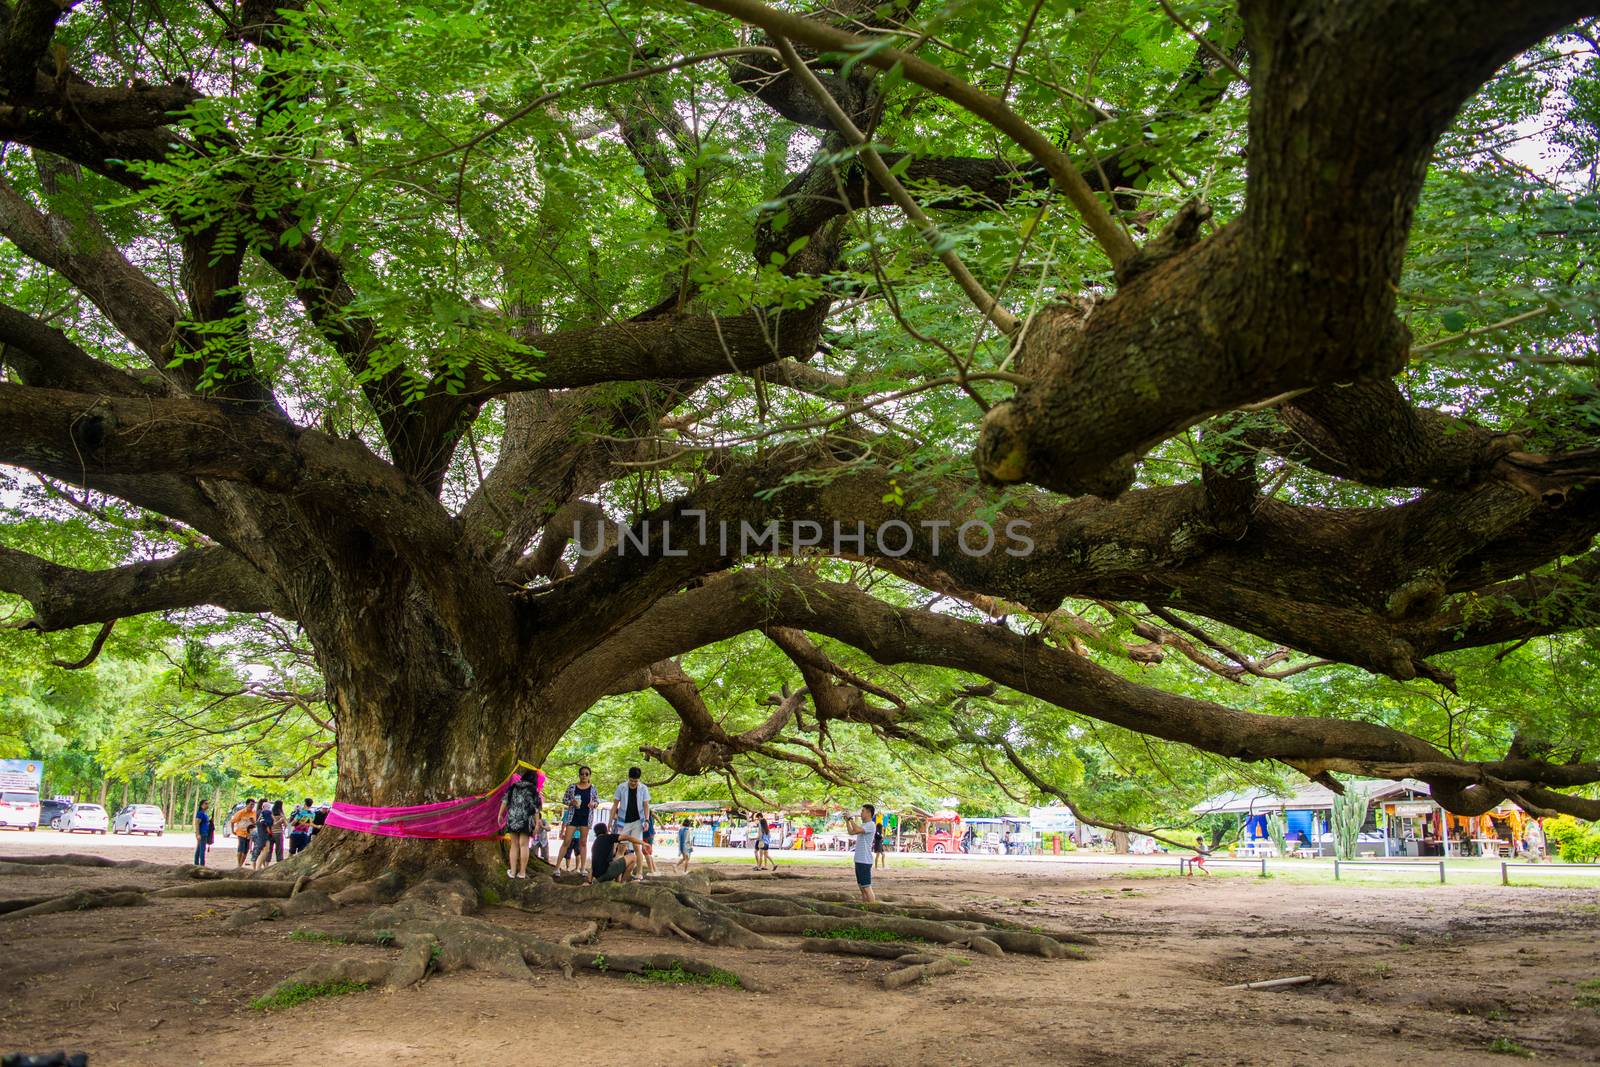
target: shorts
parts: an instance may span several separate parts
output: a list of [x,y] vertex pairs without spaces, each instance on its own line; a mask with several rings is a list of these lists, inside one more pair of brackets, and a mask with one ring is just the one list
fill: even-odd
[[624,859],[614,859],[604,872],[597,873],[593,876],[596,882],[605,882],[617,879],[627,867]]
[[645,824],[641,819],[629,822],[624,822],[621,827],[617,832],[620,836],[629,836],[641,839],[644,839],[644,832]]
[[250,847],[250,837],[237,837],[238,846],[237,850],[239,855],[246,855]]
[[681,845],[679,850],[681,855],[687,856],[692,854],[694,847],[692,840],[688,840]]
[[586,811],[574,811],[568,824],[580,828],[588,828],[590,821],[590,813]]
[[868,888],[872,885],[873,864],[869,862],[868,863],[856,862],[855,865],[856,878],[858,886],[864,888]]
[[512,834],[529,835],[533,832],[533,820],[530,815],[509,820],[507,826],[507,831]]

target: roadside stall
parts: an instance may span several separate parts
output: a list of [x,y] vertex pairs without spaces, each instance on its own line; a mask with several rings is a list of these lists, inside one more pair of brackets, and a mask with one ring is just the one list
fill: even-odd
[[[666,816],[673,820],[673,826],[688,819],[693,825],[693,843],[695,847],[711,847],[715,844],[719,828],[726,821],[729,810],[727,803],[712,801],[667,801],[653,804],[652,809],[658,816]],[[658,842],[661,839],[662,827],[657,825]]]

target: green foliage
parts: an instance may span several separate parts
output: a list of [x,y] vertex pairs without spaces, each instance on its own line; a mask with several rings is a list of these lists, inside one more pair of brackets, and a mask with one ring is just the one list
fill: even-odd
[[344,938],[317,930],[295,930],[290,933],[289,937],[291,941],[341,944],[346,942]]
[[899,934],[889,930],[853,925],[849,925],[827,930],[805,930],[803,936],[815,938],[852,940],[880,942],[896,942],[900,941],[919,942],[927,940],[918,936]]
[[331,980],[322,982],[299,982],[283,985],[251,1002],[252,1009],[263,1012],[282,1010],[321,997],[342,995],[364,991],[368,988],[368,983],[342,980]]
[[1592,863],[1600,860],[1600,826],[1583,823],[1570,816],[1562,816],[1546,820],[1543,824],[1547,842],[1553,846],[1562,861],[1570,863]]
[[1522,1058],[1534,1058],[1535,1053],[1509,1037],[1499,1036],[1491,1041],[1487,1047],[1490,1052],[1515,1056]]
[[686,970],[681,962],[676,962],[669,968],[644,968],[640,973],[629,975],[630,980],[676,985],[695,985],[730,988],[742,988],[742,983],[734,973],[711,967],[706,973]]

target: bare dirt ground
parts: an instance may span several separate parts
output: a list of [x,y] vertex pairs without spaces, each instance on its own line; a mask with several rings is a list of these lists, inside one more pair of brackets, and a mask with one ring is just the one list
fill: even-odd
[[[472,972],[436,976],[414,989],[323,998],[268,1015],[248,1003],[293,971],[335,955],[385,956],[393,950],[290,940],[300,924],[337,932],[361,918],[356,912],[264,923],[233,934],[222,921],[249,902],[174,899],[138,906],[0,920],[0,1050],[88,1049],[91,1064],[342,1065],[545,1063],[699,1065],[1177,1064],[1504,1064],[1529,1053],[1550,1064],[1600,1060],[1600,1013],[1578,984],[1600,977],[1600,891],[1533,887],[1317,885],[1242,876],[1186,879],[970,863],[959,866],[892,869],[881,876],[881,890],[983,907],[1032,924],[1099,935],[1085,961],[974,957],[969,967],[904,991],[884,992],[876,982],[886,963],[799,953],[696,947],[695,954],[753,977],[764,991],[668,986],[627,978],[542,972],[531,983]],[[155,873],[45,866],[37,874],[0,876],[0,900],[93,886],[157,884]],[[850,866],[796,866],[802,880],[763,884],[772,890],[850,889]],[[575,922],[489,907],[483,916],[550,938],[572,932]],[[661,939],[611,928],[596,950],[623,953],[661,950]],[[1314,973],[1317,984],[1281,992],[1236,991],[1230,983]],[[59,842],[25,842],[0,838],[0,856],[66,851]],[[182,863],[186,849],[152,847],[141,857]]]

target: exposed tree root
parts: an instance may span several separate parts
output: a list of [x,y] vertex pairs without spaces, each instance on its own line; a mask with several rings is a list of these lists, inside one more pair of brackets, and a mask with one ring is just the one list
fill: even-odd
[[118,888],[114,889],[84,889],[60,896],[50,898],[1,914],[0,919],[9,920],[60,912],[89,910],[98,908],[132,906],[146,903],[146,895],[137,889]]
[[[391,905],[375,908],[345,940],[402,949],[399,959],[393,963],[354,965],[346,978],[396,988],[418,983],[431,973],[475,969],[523,979],[531,977],[530,967],[555,967],[570,977],[576,969],[600,973],[643,974],[653,971],[698,975],[717,981],[735,980],[746,989],[756,988],[748,978],[702,960],[673,953],[614,955],[583,947],[598,936],[600,927],[595,921],[553,943],[471,916],[478,900],[475,890],[464,878],[440,877],[425,879]],[[285,981],[290,982],[326,980],[326,975],[306,971]]]
[[95,855],[69,854],[0,857],[0,874],[23,875],[38,873],[34,868],[58,865],[150,871],[169,877],[201,879],[219,879],[230,877],[226,872],[190,864],[174,865],[141,860],[114,860]]
[[[857,914],[879,914],[927,920],[982,932],[991,937],[997,932],[1015,932],[1066,944],[1095,945],[1099,943],[1093,936],[1076,932],[1035,929],[1005,917],[970,909],[949,909],[928,901],[905,897],[880,898],[876,903],[863,902],[844,892],[819,890],[804,897],[744,890],[718,885],[711,890],[720,900],[752,913],[781,915],[796,914],[794,910],[785,910],[790,905],[799,905],[818,914],[847,917]],[[1026,947],[1007,951],[1030,952]],[[1033,954],[1050,955],[1048,949]]]
[[188,885],[182,885],[147,891],[153,897],[274,899],[290,897],[293,887],[290,883],[236,879],[223,879]]
[[959,967],[954,961],[947,958],[939,958],[926,963],[919,963],[885,973],[880,980],[884,988],[889,990],[898,989],[927,979],[933,976],[952,973]]
[[852,956],[861,956],[878,959],[897,960],[904,956],[918,954],[918,946],[900,942],[863,941],[840,938],[807,938],[800,943],[801,950],[806,952]]

